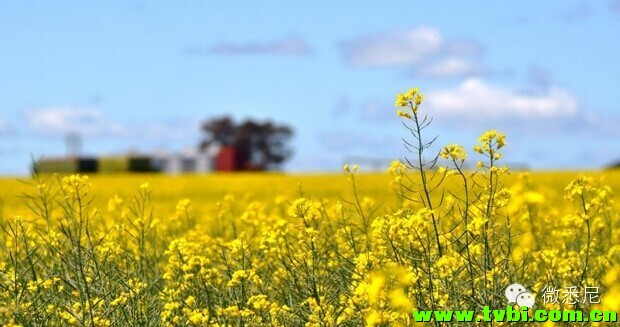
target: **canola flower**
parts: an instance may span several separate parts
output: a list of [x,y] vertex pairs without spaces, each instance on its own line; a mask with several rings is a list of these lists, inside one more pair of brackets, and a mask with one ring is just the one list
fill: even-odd
[[[415,326],[412,310],[504,308],[506,304],[501,294],[506,286],[517,280],[538,293],[545,287],[599,287],[601,303],[549,304],[548,308],[620,311],[620,219],[610,183],[620,184],[620,177],[609,173],[606,182],[597,177],[561,175],[515,174],[501,164],[508,137],[494,130],[482,133],[472,152],[453,143],[432,154],[433,137],[427,138],[425,128],[430,123],[422,108],[424,96],[415,88],[396,96],[397,113],[414,137],[405,144],[408,155],[391,163],[385,176],[361,174],[357,165],[344,165],[344,176],[299,177],[301,185],[282,192],[265,190],[296,183],[280,175],[192,176],[175,178],[148,176],[149,184],[126,175],[116,188],[109,180],[117,177],[85,176],[35,176],[30,195],[6,203],[0,213],[0,326]],[[206,178],[217,191],[192,193],[187,184]]]

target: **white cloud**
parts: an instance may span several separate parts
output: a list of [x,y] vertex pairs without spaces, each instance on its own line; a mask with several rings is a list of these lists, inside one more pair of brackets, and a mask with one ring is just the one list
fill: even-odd
[[425,98],[425,105],[435,116],[447,116],[460,119],[483,120],[521,119],[528,120],[543,119],[572,116],[578,111],[579,104],[574,95],[567,91],[556,87],[550,87],[543,93],[531,94],[523,93],[510,89],[489,85],[483,79],[471,78],[463,82],[454,89],[428,92]]
[[430,27],[419,27],[419,28],[402,31],[363,36],[356,39],[342,42],[340,46],[345,61],[355,66],[364,67],[406,67],[414,74],[432,77],[456,77],[469,76],[486,72],[487,70],[482,60],[483,49],[477,42],[470,40],[461,40],[445,38],[437,29]]
[[470,60],[472,59],[455,56],[443,58],[435,61],[426,66],[421,66],[417,69],[419,74],[426,76],[443,77],[464,76],[482,73],[484,72],[484,70],[481,63]]
[[184,140],[194,140],[198,143],[199,125],[199,120],[194,118],[178,118],[159,121],[155,120],[142,120],[138,122],[123,122],[112,119],[96,108],[72,107],[45,107],[25,110],[24,115],[27,127],[35,134],[46,136],[63,136],[73,132],[84,136],[105,137],[123,137],[138,140],[175,141]]
[[109,120],[101,111],[91,108],[69,107],[46,107],[44,108],[29,109],[24,112],[27,125],[33,132],[43,135],[64,135],[70,133],[79,133],[83,135],[108,135],[115,136],[126,133],[126,128],[121,124]]
[[417,64],[423,61],[427,58],[441,49],[443,41],[437,30],[427,27],[422,27],[417,29],[394,33],[388,33],[362,37],[350,41],[346,41],[342,43],[345,58],[350,64],[361,66],[393,66]]
[[252,43],[240,44],[236,43],[222,42],[206,48],[196,47],[188,47],[185,52],[190,55],[208,55],[212,54],[221,55],[254,55],[258,54],[269,55],[287,55],[298,56],[307,55],[312,52],[311,48],[303,38],[296,36],[289,36],[289,37],[279,40],[261,43]]

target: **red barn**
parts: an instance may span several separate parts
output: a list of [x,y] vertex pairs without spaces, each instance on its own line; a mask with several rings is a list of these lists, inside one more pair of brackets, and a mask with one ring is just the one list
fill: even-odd
[[236,152],[237,152],[235,148],[231,146],[226,146],[221,148],[216,158],[215,167],[216,171],[233,171],[238,170],[237,163],[237,156]]

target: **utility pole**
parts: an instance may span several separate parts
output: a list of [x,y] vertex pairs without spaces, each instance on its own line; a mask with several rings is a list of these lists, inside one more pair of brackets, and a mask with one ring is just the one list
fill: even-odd
[[76,157],[80,155],[82,150],[82,137],[79,132],[69,132],[65,137],[65,141],[67,156],[74,157]]

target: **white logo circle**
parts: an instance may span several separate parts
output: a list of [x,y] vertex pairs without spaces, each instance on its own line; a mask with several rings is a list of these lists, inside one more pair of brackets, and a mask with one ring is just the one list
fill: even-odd
[[516,303],[517,301],[517,297],[519,294],[527,292],[524,286],[520,284],[516,283],[510,285],[506,288],[505,293],[506,297],[510,303]]
[[522,293],[517,296],[516,303],[520,306],[525,306],[529,308],[533,308],[535,301],[535,297],[530,293],[525,292],[523,293]]

